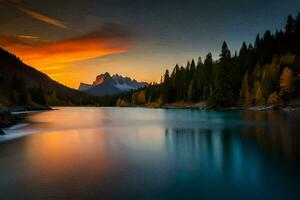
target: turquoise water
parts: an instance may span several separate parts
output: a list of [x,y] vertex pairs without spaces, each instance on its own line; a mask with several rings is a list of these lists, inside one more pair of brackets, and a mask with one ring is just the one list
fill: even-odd
[[46,112],[28,114],[29,125],[5,131],[9,136],[1,136],[0,141],[17,136],[28,135],[17,139],[0,143],[0,199],[244,199],[300,199],[300,130],[300,115],[295,113],[259,112],[206,112],[195,110],[151,109],[139,108],[76,108],[72,107]]

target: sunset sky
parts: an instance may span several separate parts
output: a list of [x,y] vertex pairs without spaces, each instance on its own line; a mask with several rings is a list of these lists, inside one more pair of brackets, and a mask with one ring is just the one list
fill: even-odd
[[222,41],[226,40],[232,51],[239,49],[242,41],[253,42],[257,33],[263,33],[267,28],[273,31],[283,28],[285,23],[283,16],[290,14],[294,15],[300,11],[300,0],[210,0],[147,0],[49,0],[0,0],[0,46],[16,54],[26,63],[47,74],[52,78],[70,87],[77,88],[80,82],[91,83],[97,75],[106,72],[113,74],[117,73],[125,76],[129,76],[140,81],[159,81],[161,75],[167,67],[171,69],[177,63],[181,65],[186,63],[188,59],[203,57],[209,52],[213,52],[214,58],[218,57]]

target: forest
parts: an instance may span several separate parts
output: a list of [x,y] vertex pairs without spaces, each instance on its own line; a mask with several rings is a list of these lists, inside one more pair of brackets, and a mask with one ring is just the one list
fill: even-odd
[[236,106],[244,107],[253,106],[278,105],[298,105],[300,94],[300,12],[295,19],[292,15],[288,16],[284,30],[277,30],[273,33],[268,30],[262,35],[257,34],[254,44],[246,44],[244,41],[239,51],[231,53],[226,42],[223,42],[218,60],[213,60],[211,52],[207,54],[204,60],[200,57],[197,61],[193,60],[187,62],[185,66],[176,65],[172,71],[166,70],[164,74],[161,78],[161,83],[152,83],[148,87],[129,93],[120,95],[116,103],[119,106],[130,106],[141,105],[157,107],[173,103],[188,103],[205,102],[211,107],[220,108]]
[[1,60],[0,67],[0,104],[7,106],[24,105],[76,106],[137,106],[160,107],[170,104],[192,104],[204,102],[211,108],[223,108],[237,106],[241,107],[275,105],[294,105],[299,106],[300,98],[300,12],[295,19],[292,15],[288,16],[284,30],[266,31],[262,36],[258,34],[253,44],[243,43],[239,51],[232,53],[224,40],[218,60],[214,60],[212,54],[208,53],[203,61],[201,57],[196,60],[188,61],[185,66],[175,65],[172,71],[166,70],[159,83],[152,83],[145,88],[116,95],[103,97],[92,96],[64,86],[52,80],[46,75],[24,64],[19,58],[3,49],[0,49],[0,56]]

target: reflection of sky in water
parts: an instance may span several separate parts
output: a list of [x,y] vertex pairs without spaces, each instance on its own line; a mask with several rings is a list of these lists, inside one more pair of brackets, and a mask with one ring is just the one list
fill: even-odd
[[[108,198],[137,199],[144,197],[152,199],[165,199],[202,197],[207,198],[219,198],[258,199],[264,198],[273,199],[284,199],[290,197],[299,197],[298,185],[299,181],[300,136],[297,132],[299,117],[296,113],[287,114],[272,112],[203,112],[195,110],[174,110],[131,108],[63,108],[55,111],[31,114],[29,118],[31,125],[14,130],[7,130],[8,135],[23,133],[40,133],[0,144],[0,170],[3,174],[0,183],[0,198],[4,199],[21,197],[36,198],[52,197],[59,198]],[[14,192],[18,187],[18,193]]]

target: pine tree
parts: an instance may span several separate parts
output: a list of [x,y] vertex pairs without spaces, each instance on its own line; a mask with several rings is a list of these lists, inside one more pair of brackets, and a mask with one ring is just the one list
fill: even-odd
[[169,103],[170,95],[170,81],[169,70],[166,70],[165,74],[164,75],[163,85],[162,98],[164,103]]
[[232,85],[232,75],[230,71],[230,67],[231,55],[227,45],[225,41],[224,42],[222,46],[222,51],[220,55],[220,59],[218,69],[217,82],[215,95],[216,101],[219,106],[230,106],[234,104],[234,93]]
[[286,39],[287,51],[294,52],[297,47],[295,45],[295,38],[294,36],[296,28],[296,22],[294,18],[290,15],[288,15],[287,22],[285,27],[286,33],[285,31]]
[[193,58],[190,65],[190,72],[193,73],[195,72],[196,68],[195,62]]
[[290,35],[294,33],[295,29],[296,22],[294,18],[293,19],[292,15],[288,15],[287,20],[287,22],[285,28],[286,34]]
[[210,87],[212,84],[212,68],[213,64],[212,55],[213,54],[209,53],[206,56],[206,58],[204,63],[203,70],[201,72],[200,77],[202,81],[202,91],[203,95],[202,95],[204,100],[208,100],[207,99],[210,95]]

